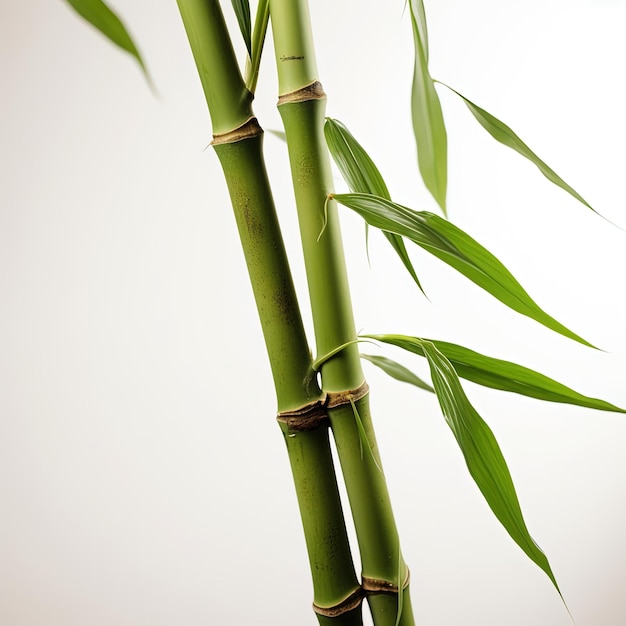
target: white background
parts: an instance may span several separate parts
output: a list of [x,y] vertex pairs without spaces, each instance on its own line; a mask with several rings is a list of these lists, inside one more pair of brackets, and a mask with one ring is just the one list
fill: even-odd
[[[274,418],[275,404],[268,366],[219,163],[209,148],[210,122],[175,2],[114,1],[142,50],[160,94],[154,98],[133,60],[106,43],[60,0],[0,3],[0,161],[0,623],[7,626],[154,626],[224,624],[314,624],[308,567],[286,455]],[[367,266],[362,224],[345,210],[342,217],[358,328],[370,332],[399,332],[443,339],[536,368],[586,394],[626,406],[626,349],[624,281],[626,235],[547,182],[533,166],[487,136],[456,98],[441,90],[450,139],[449,217],[499,256],[547,311],[604,351],[585,349],[510,311],[420,250],[413,257],[431,301],[419,295],[381,236],[371,236],[371,268]],[[609,219],[626,228],[624,79],[626,3],[621,0],[529,0],[522,2],[440,0],[428,2],[432,73],[511,125],[527,143]],[[498,525],[471,480],[433,397],[392,381],[368,367],[375,421],[411,581],[417,623],[432,626],[568,626],[573,622],[545,575],[527,559]],[[548,555],[577,626],[622,626],[626,621],[626,428],[625,417],[482,390],[467,383],[469,398],[493,429],[508,460],[531,532]],[[395,199],[417,209],[437,210],[418,177],[410,123],[411,33],[402,2],[317,1],[312,6],[321,80],[329,96],[328,114],[345,122],[379,165]],[[284,144],[268,134],[267,156],[307,321],[308,314]],[[272,51],[268,46],[255,109],[265,129],[279,129]],[[424,363],[387,352],[424,375]]]

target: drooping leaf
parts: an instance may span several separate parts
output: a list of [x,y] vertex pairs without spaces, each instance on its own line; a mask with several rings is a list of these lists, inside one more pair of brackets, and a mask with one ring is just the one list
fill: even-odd
[[[345,126],[338,120],[327,118],[324,127],[325,138],[331,155],[352,192],[370,193],[390,200],[388,189],[380,172],[365,150]],[[403,241],[401,237],[392,233],[384,232],[384,234],[400,258],[409,273],[420,289],[424,293]]]
[[133,56],[139,63],[146,77],[150,80],[146,67],[138,49],[120,18],[101,0],[67,0],[68,4],[82,17],[96,28],[112,42]]
[[485,110],[475,104],[450,86],[440,82],[463,100],[470,111],[479,123],[494,139],[517,152],[533,163],[547,179],[568,193],[591,210],[596,212],[588,202],[560,177],[524,143],[518,135],[507,125]]
[[335,200],[359,213],[371,226],[400,235],[412,241],[455,269],[512,309],[535,320],[554,331],[588,346],[593,347],[590,343],[571,331],[540,308],[503,264],[492,254],[465,232],[448,221],[429,212],[418,212],[380,197],[356,193],[352,194],[336,194],[332,196]]
[[249,62],[246,66],[246,75],[245,82],[249,91],[254,94],[256,89],[262,53],[266,36],[269,19],[269,0],[259,0],[253,29]]
[[250,8],[248,0],[231,0],[232,4],[244,42],[250,58],[252,57],[252,30]]
[[454,435],[464,456],[469,472],[495,515],[512,538],[533,562],[544,571],[560,594],[559,588],[547,558],[531,536],[525,523],[513,482],[503,455],[492,431],[472,406],[464,392],[454,368],[441,352],[430,342],[424,340],[422,347],[429,364],[434,387],[444,416]]
[[[361,354],[361,358],[365,359],[378,367],[391,377],[399,381],[410,384],[427,391],[434,392],[433,387],[424,381],[404,366],[384,356]],[[379,338],[375,335],[372,335],[371,338]]]
[[560,383],[536,371],[511,362],[486,356],[459,345],[441,341],[394,334],[365,335],[365,337],[396,346],[418,355],[425,356],[422,346],[423,341],[429,341],[448,359],[459,376],[477,384],[496,389],[511,392],[546,401],[570,404],[599,410],[626,413],[626,410],[605,401],[583,395]]
[[447,135],[439,98],[428,68],[428,48],[426,20],[422,0],[409,0],[415,52],[415,58],[411,102],[413,126],[417,147],[419,169],[425,184],[445,214],[446,210],[447,168]]

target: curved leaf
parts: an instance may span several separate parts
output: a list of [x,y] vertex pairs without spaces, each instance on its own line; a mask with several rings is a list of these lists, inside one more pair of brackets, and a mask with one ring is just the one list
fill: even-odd
[[[361,358],[365,359],[378,367],[391,377],[401,382],[411,384],[417,387],[434,393],[434,389],[427,383],[405,367],[398,363],[388,358],[381,356],[361,354]],[[369,336],[376,339],[379,336]]]
[[460,377],[483,386],[514,393],[546,401],[570,404],[599,410],[626,413],[626,410],[605,401],[583,395],[560,383],[536,371],[511,362],[483,355],[462,346],[446,342],[394,334],[378,334],[376,335],[365,335],[365,337],[395,346],[421,356],[425,356],[422,346],[423,341],[429,341],[448,359]]
[[139,63],[144,73],[149,81],[149,76],[145,65],[136,45],[130,36],[126,28],[118,16],[101,0],[67,0],[68,4],[74,8],[77,13],[96,28],[112,42],[133,56]]
[[446,210],[447,168],[447,135],[440,102],[428,69],[428,48],[426,20],[422,0],[409,0],[415,52],[415,59],[411,99],[412,119],[417,148],[419,169],[425,184],[445,214]]
[[429,364],[434,387],[444,416],[460,447],[471,475],[494,514],[512,538],[533,562],[544,571],[560,594],[559,588],[547,558],[531,536],[525,523],[512,479],[505,460],[498,444],[491,430],[472,406],[463,390],[456,372],[448,360],[431,342],[423,341],[422,347]]
[[462,99],[472,114],[483,128],[495,139],[502,144],[511,148],[533,163],[549,181],[561,188],[590,209],[597,213],[589,203],[559,176],[525,144],[517,134],[508,126],[485,110],[478,106],[454,89],[444,83],[437,81],[449,89]]
[[332,196],[335,200],[360,214],[371,226],[397,234],[409,239],[455,269],[512,309],[531,318],[558,333],[588,346],[593,347],[590,343],[571,331],[540,308],[503,264],[492,254],[465,232],[448,221],[429,212],[418,212],[380,197],[356,193],[352,194],[336,194]]
[[[390,194],[382,176],[374,163],[367,153],[346,127],[340,121],[327,117],[324,127],[325,138],[331,155],[352,192],[370,193],[390,200]],[[384,232],[384,234],[396,252],[421,291],[424,292],[411,261],[402,238],[392,233]]]
[[377,167],[358,141],[354,137],[343,123],[336,119],[326,118],[324,126],[324,134],[332,157],[346,182],[352,191],[357,192],[368,193],[389,199],[391,198],[385,182]]

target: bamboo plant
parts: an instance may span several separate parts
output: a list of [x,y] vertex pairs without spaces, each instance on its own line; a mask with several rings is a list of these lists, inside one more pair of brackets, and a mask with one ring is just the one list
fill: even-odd
[[[300,509],[313,582],[313,608],[320,624],[354,625],[362,624],[361,604],[365,598],[375,626],[411,626],[414,622],[409,589],[409,570],[403,558],[369,406],[369,391],[360,362],[365,358],[396,379],[435,393],[444,417],[458,443],[470,473],[497,519],[528,557],[542,569],[560,595],[557,579],[547,558],[531,536],[524,519],[509,470],[494,435],[472,405],[460,383],[461,378],[489,387],[545,400],[622,413],[626,411],[606,401],[585,396],[536,371],[444,341],[403,334],[356,334],[338,215],[340,204],[359,214],[371,228],[381,229],[419,290],[423,288],[407,250],[407,242],[423,248],[513,310],[582,345],[592,349],[593,345],[543,310],[505,266],[481,244],[447,219],[447,133],[437,89],[447,89],[459,97],[486,132],[533,163],[546,178],[593,211],[588,202],[531,150],[511,128],[460,93],[430,76],[427,17],[421,0],[409,0],[407,11],[414,42],[414,69],[411,107],[420,174],[442,214],[416,210],[394,202],[376,164],[343,122],[326,118],[326,96],[317,67],[307,0],[259,0],[254,21],[247,0],[232,0],[248,56],[239,63],[219,0],[178,0],[178,6],[206,98],[213,129],[213,143],[227,184],[263,332],[276,392],[278,420],[287,448]],[[315,357],[309,349],[263,157],[263,132],[252,107],[268,25],[270,21],[278,82],[278,108],[284,125],[314,328]],[[147,68],[119,18],[100,0],[67,0],[77,11]],[[360,354],[363,340],[390,345],[427,359],[432,385],[386,356]],[[331,431],[356,533],[362,572],[355,573],[331,450]],[[331,157],[345,180],[350,193],[334,193]]]

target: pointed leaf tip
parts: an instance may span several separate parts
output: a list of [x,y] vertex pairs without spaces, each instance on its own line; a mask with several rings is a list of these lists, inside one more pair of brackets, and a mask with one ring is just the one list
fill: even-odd
[[548,180],[568,193],[577,200],[598,215],[603,218],[579,193],[568,184],[534,152],[530,148],[510,127],[488,112],[474,103],[450,86],[440,81],[436,81],[460,97],[474,117],[479,123],[495,140],[512,149],[535,165]]
[[425,211],[418,212],[380,197],[359,193],[352,194],[334,194],[335,200],[360,214],[372,226],[395,234],[410,240],[452,267],[510,308],[538,322],[557,333],[590,347],[595,347],[542,310],[504,265],[491,253],[461,229],[442,217]]
[[448,359],[459,376],[474,383],[495,389],[510,392],[545,401],[569,404],[599,410],[621,413],[626,413],[626,410],[603,400],[584,395],[538,372],[515,363],[487,356],[453,343],[398,334],[382,334],[372,335],[368,334],[363,337],[398,347],[419,356],[425,356],[422,347],[422,341],[429,341]]
[[[390,195],[385,182],[380,172],[368,154],[343,123],[335,119],[327,118],[324,127],[325,138],[332,157],[351,191],[371,194],[385,198],[390,200]],[[388,232],[383,233],[398,255],[407,270],[420,290],[425,294],[401,236]]]
[[69,5],[82,17],[91,24],[113,43],[134,57],[138,62],[146,78],[152,87],[152,82],[146,67],[137,47],[120,18],[101,0],[66,0]]
[[422,347],[429,364],[434,387],[444,417],[455,437],[465,459],[469,471],[492,511],[511,537],[532,561],[542,569],[552,582],[558,593],[562,596],[547,557],[530,535],[524,519],[513,482],[504,457],[492,431],[476,411],[465,394],[457,374],[452,365],[433,343],[422,339]]

